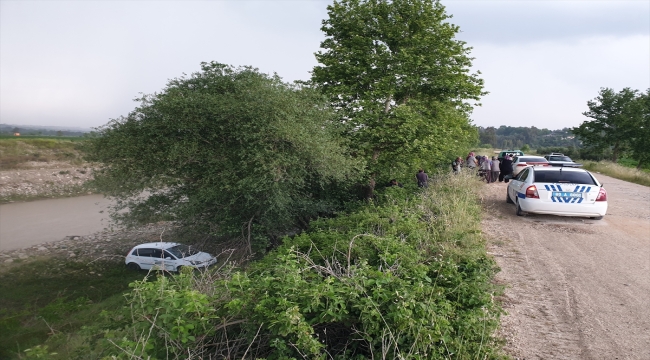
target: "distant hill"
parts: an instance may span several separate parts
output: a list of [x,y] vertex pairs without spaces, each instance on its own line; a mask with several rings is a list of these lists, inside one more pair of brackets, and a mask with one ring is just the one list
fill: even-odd
[[32,135],[55,136],[83,136],[83,134],[90,133],[92,130],[88,128],[57,126],[24,125],[6,124],[0,124],[0,134],[12,134],[17,132],[23,135]]

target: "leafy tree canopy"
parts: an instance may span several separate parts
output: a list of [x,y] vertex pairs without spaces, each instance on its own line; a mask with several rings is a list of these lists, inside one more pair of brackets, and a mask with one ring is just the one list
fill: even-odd
[[573,133],[583,141],[585,145],[602,150],[612,148],[612,159],[615,163],[622,152],[630,149],[631,141],[639,136],[637,132],[642,125],[643,103],[638,91],[626,88],[617,93],[612,88],[601,88],[598,96],[594,99],[587,102],[589,110],[582,114],[594,120],[584,122],[578,127],[572,129]]
[[638,163],[637,168],[641,168],[643,165],[650,164],[650,88],[646,90],[646,92],[641,94],[637,97],[636,101],[641,113],[639,119],[638,125],[632,132],[630,139],[631,157],[639,162]]
[[[324,92],[339,111],[358,156],[368,161],[370,174],[389,173],[399,168],[416,167],[420,158],[441,159],[474,143],[477,136],[476,129],[471,126],[468,117],[471,107],[467,100],[478,100],[482,93],[483,81],[475,74],[470,74],[471,59],[465,43],[454,38],[459,28],[445,21],[449,18],[440,2],[429,0],[340,0],[328,6],[329,18],[323,21],[322,29],[326,36],[316,57],[320,64],[313,69],[312,81]],[[375,183],[371,175],[370,188]]]
[[164,218],[188,224],[209,227],[213,233],[235,235],[244,233],[247,238],[252,231],[254,241],[261,247],[266,236],[280,234],[312,216],[332,211],[333,205],[323,189],[335,182],[341,183],[353,179],[356,163],[350,160],[344,146],[334,130],[333,114],[322,95],[312,90],[284,83],[276,76],[271,77],[249,67],[236,68],[214,62],[203,63],[201,72],[171,80],[160,93],[142,96],[139,106],[125,117],[113,120],[99,130],[99,134],[88,142],[88,158],[103,165],[95,173],[95,183],[102,191],[118,200],[117,210],[124,209],[129,211],[115,214],[115,218],[127,224]]

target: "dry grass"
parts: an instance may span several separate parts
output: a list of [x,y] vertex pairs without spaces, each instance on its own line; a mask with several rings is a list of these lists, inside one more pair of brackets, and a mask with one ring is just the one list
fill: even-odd
[[78,148],[80,143],[68,140],[50,139],[0,139],[0,169],[4,170],[29,168],[29,162],[40,162],[63,161],[77,165],[82,162],[82,155]]
[[584,168],[592,172],[596,172],[622,180],[627,181],[646,186],[650,186],[650,174],[639,170],[638,169],[626,167],[609,161],[602,161],[598,162],[592,161],[582,161]]

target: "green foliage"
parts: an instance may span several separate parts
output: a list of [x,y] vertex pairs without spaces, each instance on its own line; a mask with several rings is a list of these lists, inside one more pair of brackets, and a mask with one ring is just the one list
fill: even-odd
[[[102,324],[99,315],[103,310],[116,311],[123,306],[123,293],[129,289],[128,284],[142,276],[126,269],[122,263],[97,261],[87,264],[51,258],[46,260],[31,261],[19,264],[3,270],[0,274],[0,341],[0,359],[12,359],[27,355],[22,349],[31,348],[30,357],[42,353],[46,345],[48,354],[54,352],[58,355],[42,355],[47,359],[100,359],[103,350],[94,344],[97,338],[97,329],[91,334],[83,334],[82,327]],[[106,348],[112,349],[114,345],[106,344]]]
[[[442,162],[476,142],[476,129],[470,126],[468,115],[472,107],[466,100],[478,100],[482,93],[483,81],[475,74],[469,74],[471,60],[466,43],[453,39],[460,28],[445,21],[449,18],[439,1],[423,0],[342,0],[328,6],[329,18],[323,22],[322,30],[327,38],[321,43],[322,50],[315,55],[320,65],[313,69],[312,82],[327,95],[339,113],[345,131],[357,156],[367,161],[371,188],[375,179],[384,180],[389,172],[397,172]],[[429,160],[430,164],[418,164],[424,153]]]
[[566,128],[555,130],[551,130],[544,128],[540,129],[535,127],[513,127],[503,125],[497,128],[491,127],[484,128],[480,126],[478,129],[480,138],[482,143],[487,143],[494,144],[493,148],[504,149],[520,149],[527,144],[534,149],[542,147],[578,147],[582,143],[571,133],[570,128]]
[[639,95],[636,100],[636,104],[640,109],[641,113],[639,117],[638,122],[633,131],[630,132],[630,156],[637,161],[637,169],[641,169],[645,166],[650,165],[650,87],[646,92]]
[[[216,318],[214,309],[210,307],[208,297],[192,288],[192,274],[191,270],[174,277],[158,276],[156,281],[151,282],[146,279],[132,283],[133,291],[127,295],[128,314],[126,318],[132,319],[128,330],[122,340],[116,343],[123,352],[120,356],[130,358],[134,356],[142,358],[167,358],[169,353],[172,357],[181,357],[183,347],[190,343],[195,342],[197,338],[211,335],[214,331],[212,324]],[[113,336],[117,333],[108,332],[107,337]]]
[[58,354],[55,352],[49,352],[48,350],[48,346],[44,346],[38,345],[37,346],[24,350],[25,355],[27,360],[28,359],[49,359],[53,356]]
[[[334,184],[343,185],[355,179],[355,163],[348,159],[344,145],[336,136],[332,114],[322,96],[311,90],[283,83],[277,76],[271,77],[249,67],[238,68],[212,62],[202,63],[202,72],[171,80],[162,92],[142,97],[140,106],[127,116],[110,122],[88,141],[86,149],[89,160],[101,163],[102,167],[95,172],[95,185],[104,193],[119,200],[116,210],[126,209],[130,211],[113,213],[114,218],[127,224],[162,219],[170,219],[225,235],[250,237],[253,247],[264,251],[267,236],[277,236],[317,215],[330,213],[339,205],[326,189]],[[140,196],[146,191],[150,196]]]
[[643,127],[644,115],[644,106],[650,102],[645,100],[644,94],[639,95],[638,91],[626,88],[617,93],[612,88],[601,88],[598,96],[593,100],[586,102],[590,110],[582,114],[594,120],[584,122],[578,127],[572,129],[573,133],[584,142],[586,146],[601,151],[611,148],[612,154],[611,160],[616,162],[620,155],[628,150],[632,150],[633,157],[641,163],[650,159],[648,147],[649,143],[648,136],[650,130],[647,130],[648,126]]
[[285,238],[284,244],[244,271],[220,275],[208,286],[203,276],[186,273],[173,278],[160,277],[154,282],[135,282],[129,299],[130,313],[123,319],[135,319],[121,330],[107,335],[116,339],[122,336],[120,356],[148,356],[174,358],[200,354],[204,357],[285,359],[290,358],[420,358],[424,359],[471,358],[493,359],[499,357],[493,332],[498,324],[499,309],[492,299],[497,290],[491,282],[496,269],[495,264],[486,254],[479,230],[480,206],[475,192],[476,182],[471,175],[435,179],[426,191],[415,195],[404,188],[388,188],[378,194],[377,201],[348,214],[312,222],[309,231],[293,238]]
[[528,144],[524,144],[521,148],[521,151],[525,153],[528,153],[530,150],[530,146]]

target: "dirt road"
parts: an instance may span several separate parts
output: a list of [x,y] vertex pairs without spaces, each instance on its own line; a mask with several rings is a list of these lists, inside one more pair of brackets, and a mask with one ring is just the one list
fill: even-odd
[[483,189],[485,213],[483,228],[489,239],[489,248],[501,268],[497,280],[507,286],[503,300],[506,313],[502,321],[502,332],[506,339],[506,351],[518,359],[650,359],[650,188],[598,175],[608,192],[609,209],[604,219],[599,221],[581,218],[570,218],[541,215],[516,216],[514,205],[505,203],[506,183],[487,184]]

